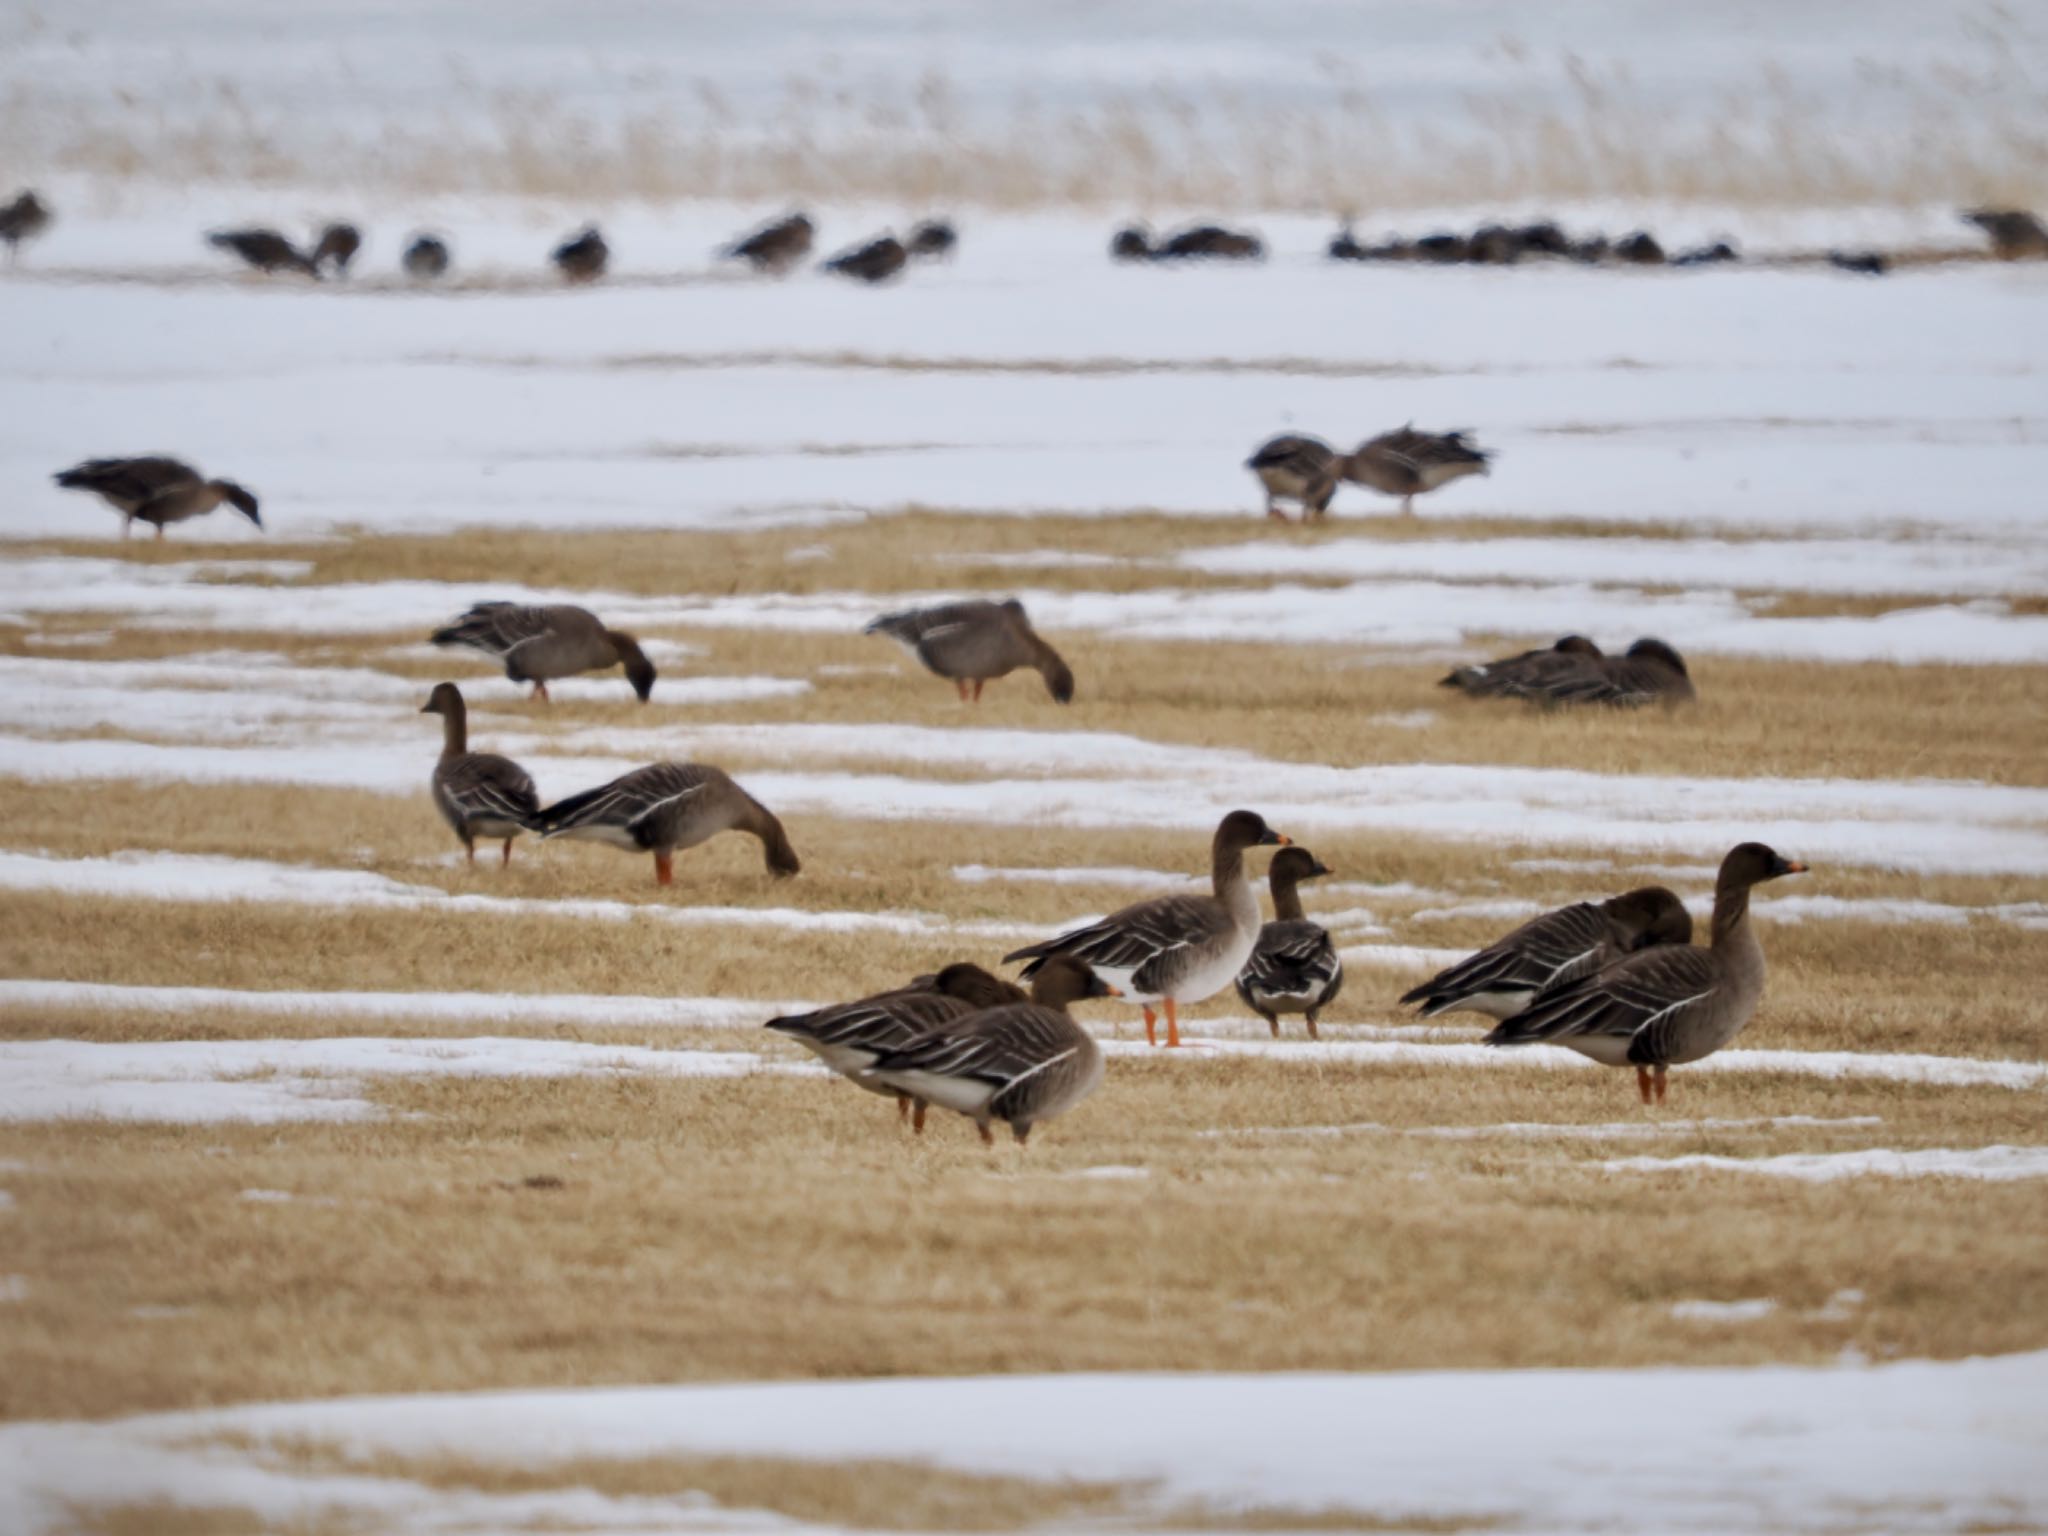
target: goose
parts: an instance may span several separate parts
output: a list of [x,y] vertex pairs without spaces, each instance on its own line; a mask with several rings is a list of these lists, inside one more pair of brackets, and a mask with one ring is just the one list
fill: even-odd
[[1979,228],[1989,237],[1994,255],[2001,260],[2048,258],[2048,230],[2033,213],[2023,210],[1982,208],[1960,214],[1962,220]]
[[1140,224],[1122,228],[1113,236],[1110,246],[1110,253],[1114,261],[1148,261],[1154,254],[1151,232]]
[[1597,972],[1628,954],[1659,945],[1686,945],[1692,941],[1692,919],[1680,899],[1664,886],[1648,886],[1598,902],[1580,902],[1542,914],[1401,996],[1402,1005],[1420,1004],[1422,1018],[1457,1010],[1477,1011],[1498,1021],[1515,1017],[1548,993]]
[[1343,967],[1327,930],[1304,916],[1297,888],[1300,881],[1326,876],[1332,872],[1303,847],[1281,847],[1268,868],[1275,919],[1263,925],[1250,959],[1235,980],[1236,991],[1246,1005],[1266,1019],[1275,1039],[1279,1038],[1279,1012],[1303,1012],[1310,1039],[1317,1039],[1318,1012],[1335,1000],[1343,984]]
[[539,813],[543,841],[557,837],[600,842],[629,851],[650,851],[654,856],[657,884],[672,885],[672,857],[677,850],[691,848],[726,830],[744,831],[761,840],[769,873],[779,879],[797,874],[802,867],[779,820],[718,767],[663,761],[631,771],[608,783],[557,802]]
[[1467,475],[1488,475],[1492,454],[1475,446],[1463,430],[1444,433],[1417,432],[1411,424],[1369,440],[1339,465],[1342,478],[1403,499],[1402,513],[1412,515],[1414,497],[1439,488]]
[[1623,656],[1576,656],[1567,664],[1520,681],[1502,690],[1508,694],[1552,704],[1598,703],[1618,708],[1634,708],[1655,702],[1671,706],[1692,701],[1697,695],[1682,658],[1668,643],[1649,637],[1637,639]]
[[317,269],[323,261],[332,261],[335,276],[346,277],[349,266],[360,249],[362,241],[359,231],[351,224],[338,222],[327,225],[311,255],[311,261]]
[[1347,220],[1336,235],[1331,238],[1326,247],[1327,259],[1342,261],[1357,261],[1371,259],[1371,251],[1359,241],[1351,223]]
[[52,477],[59,487],[90,491],[124,514],[123,539],[127,537],[135,520],[154,525],[159,542],[167,525],[209,513],[226,501],[262,529],[258,499],[238,483],[222,479],[204,479],[194,467],[166,455],[87,460]]
[[502,660],[507,678],[516,683],[532,682],[532,698],[548,703],[547,682],[620,664],[641,703],[647,703],[658,674],[634,636],[608,628],[592,612],[572,604],[524,605],[503,601],[476,602],[466,613],[430,635],[432,644],[467,646]]
[[1514,231],[1517,242],[1524,255],[1564,256],[1570,254],[1570,243],[1561,228],[1554,222],[1545,220],[1519,227]]
[[1418,238],[1410,248],[1411,254],[1417,259],[1438,264],[1455,264],[1465,262],[1470,256],[1470,243],[1465,236],[1449,232],[1436,232]]
[[1078,960],[1059,955],[1048,962],[1034,978],[1030,1001],[1010,1003],[972,1013],[878,1057],[864,1074],[884,1088],[951,1109],[973,1119],[984,1143],[993,1144],[992,1120],[1008,1122],[1018,1143],[1026,1142],[1035,1123],[1063,1114],[1087,1097],[1101,1081],[1104,1060],[1095,1039],[1066,1011],[1072,1002],[1115,994],[1115,989]]
[[1262,260],[1265,254],[1264,244],[1256,235],[1205,224],[1177,232],[1154,247],[1151,252],[1154,259],[1199,259]]
[[1337,456],[1327,444],[1311,436],[1283,435],[1267,440],[1245,463],[1265,488],[1267,515],[1277,521],[1288,521],[1276,503],[1284,498],[1300,504],[1302,521],[1323,517],[1339,482]]
[[1748,894],[1756,884],[1809,869],[1759,842],[1739,844],[1724,857],[1717,877],[1709,947],[1669,944],[1626,955],[1594,974],[1550,992],[1485,1036],[1486,1045],[1503,1046],[1543,1042],[1564,1045],[1608,1066],[1635,1065],[1641,1102],[1665,1102],[1667,1068],[1700,1060],[1730,1043],[1747,1024],[1761,1002],[1766,970],[1763,952],[1752,926]]
[[609,247],[597,226],[592,224],[565,240],[552,251],[550,259],[567,281],[574,283],[592,282],[603,276],[607,269],[610,255]]
[[966,601],[881,615],[865,626],[863,634],[883,634],[903,645],[933,674],[954,680],[962,702],[979,701],[985,683],[1025,667],[1039,672],[1055,702],[1070,703],[1074,692],[1074,675],[1059,654],[1033,630],[1022,603],[1012,597],[1001,602]]
[[1666,263],[1666,255],[1660,243],[1647,231],[1637,230],[1619,240],[1614,247],[1613,254],[1624,262],[1636,265],[1657,265]]
[[24,190],[10,202],[0,208],[0,242],[7,244],[10,266],[18,258],[19,248],[25,242],[38,237],[47,230],[54,219],[53,213],[33,190]]
[[515,836],[534,827],[540,808],[533,779],[519,764],[501,755],[468,751],[465,700],[454,682],[437,683],[420,712],[443,716],[444,746],[430,779],[435,805],[466,848],[469,865],[475,865],[475,843],[478,837],[503,839],[501,866],[510,864]]
[[1524,252],[1518,231],[1498,224],[1488,224],[1475,230],[1468,243],[1467,259],[1475,264],[1490,265],[1512,265],[1519,261]]
[[1515,695],[1524,697],[1546,677],[1578,671],[1583,665],[1581,658],[1601,658],[1604,654],[1595,642],[1581,635],[1566,635],[1547,648],[1532,650],[1485,664],[1459,667],[1439,681],[1439,686],[1454,688],[1476,697]]
[[781,274],[810,254],[814,238],[814,226],[808,215],[798,212],[773,221],[724,248],[720,253],[724,259],[745,261],[758,271]]
[[293,271],[317,279],[321,275],[314,262],[277,231],[262,227],[211,232],[206,238],[211,245],[231,252],[253,269],[267,273]]
[[1028,999],[1026,992],[973,964],[961,961],[902,987],[814,1012],[771,1019],[764,1026],[798,1041],[817,1055],[829,1069],[868,1091],[895,1097],[900,1117],[910,1115],[915,1133],[922,1133],[929,1101],[862,1075],[881,1055],[978,1011]]
[[418,234],[409,241],[402,256],[402,268],[408,276],[418,280],[431,280],[440,278],[448,272],[451,262],[450,248],[441,238],[428,234]]
[[1084,962],[1143,1010],[1148,1042],[1156,1045],[1154,1002],[1164,1002],[1168,1047],[1180,1046],[1176,1005],[1203,1001],[1231,984],[1249,960],[1261,932],[1259,903],[1245,875],[1244,853],[1250,847],[1284,845],[1290,841],[1250,810],[1236,810],[1222,818],[1212,841],[1212,894],[1163,896],[1128,906],[1099,921],[1005,955],[1005,961],[1030,960],[1022,974],[1029,979],[1055,956],[1068,955]]
[[950,257],[957,248],[958,240],[957,232],[950,223],[942,220],[928,220],[918,224],[912,231],[906,246],[909,256],[914,259],[929,259]]
[[908,256],[904,246],[891,235],[886,234],[865,244],[842,251],[823,263],[825,269],[869,283],[879,284],[897,276],[907,264]]

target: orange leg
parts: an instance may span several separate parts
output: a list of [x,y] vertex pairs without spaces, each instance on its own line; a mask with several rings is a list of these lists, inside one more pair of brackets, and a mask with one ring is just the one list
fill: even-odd
[[977,1126],[981,1139],[985,1145],[993,1147],[996,1142],[990,1125],[985,1121],[978,1121]]
[[1272,1037],[1277,1040],[1280,1035],[1280,1030],[1277,1016],[1272,1014],[1266,1014]]
[[1667,1083],[1667,1066],[1659,1063],[1654,1070],[1654,1094],[1656,1103],[1661,1105],[1666,1101]]
[[473,842],[466,843],[467,860],[469,867],[474,868],[475,864],[475,846]]
[[912,1125],[915,1133],[921,1135],[924,1129],[929,1106],[927,1102],[920,1099],[914,1101],[914,1107],[912,1117]]
[[1637,1078],[1640,1098],[1643,1104],[1648,1105],[1652,1103],[1652,1096],[1653,1090],[1651,1073],[1648,1067],[1637,1065]]
[[1310,1010],[1306,1015],[1307,1031],[1311,1040],[1319,1039],[1316,1014]]
[[501,867],[508,866],[511,861],[513,850],[513,839],[508,837],[503,842],[501,861]]
[[896,1096],[896,1105],[900,1122],[908,1118],[910,1110],[910,1098],[906,1095],[899,1093]]
[[1176,1002],[1168,996],[1164,1001],[1167,1021],[1167,1047],[1176,1048],[1181,1045],[1177,1022]]
[[1149,1004],[1141,1005],[1146,1029],[1148,1045],[1156,1046],[1157,1042],[1155,1033],[1156,1017],[1154,1010]]
[[667,886],[673,884],[672,865],[672,853],[658,851],[654,854],[657,884]]
[[970,697],[968,682],[964,679],[956,679],[956,688],[959,699],[962,703],[968,702]]
[[547,703],[552,703],[544,682],[536,681],[529,699]]
[[986,680],[977,678],[972,681],[972,701],[979,703]]

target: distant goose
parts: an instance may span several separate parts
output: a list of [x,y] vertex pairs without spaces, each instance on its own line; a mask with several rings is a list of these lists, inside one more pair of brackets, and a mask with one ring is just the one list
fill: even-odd
[[1261,932],[1260,908],[1244,869],[1244,852],[1254,846],[1286,845],[1290,840],[1270,828],[1258,813],[1238,809],[1222,819],[1212,841],[1212,894],[1160,897],[1130,905],[1097,922],[1007,954],[1004,961],[1030,960],[1022,974],[1030,978],[1056,955],[1079,959],[1143,1009],[1148,1041],[1156,1044],[1154,1003],[1164,1001],[1168,1047],[1180,1045],[1176,1005],[1202,1001],[1232,984],[1250,957]]
[[442,278],[450,268],[451,256],[448,244],[434,235],[422,234],[414,237],[408,244],[402,256],[402,267],[406,275],[417,280],[432,280]]
[[1528,697],[1546,678],[1576,673],[1584,667],[1584,658],[1599,659],[1604,654],[1596,643],[1582,635],[1566,635],[1547,648],[1532,650],[1485,664],[1458,667],[1439,681],[1439,686],[1455,688],[1475,697],[1510,696]]
[[908,255],[914,259],[929,259],[947,257],[953,254],[958,244],[957,232],[949,222],[938,220],[920,222],[911,232],[907,245]]
[[1078,961],[1055,956],[1035,976],[1031,999],[975,1012],[880,1056],[865,1073],[883,1087],[972,1117],[984,1142],[993,1145],[992,1120],[1006,1121],[1021,1145],[1035,1124],[1067,1112],[1094,1091],[1103,1073],[1103,1057],[1094,1037],[1066,1012],[1072,1002],[1114,994],[1114,989]]
[[878,284],[897,276],[907,264],[908,256],[904,246],[892,236],[885,235],[859,246],[843,251],[824,262],[825,269],[872,284]]
[[1328,930],[1304,916],[1297,884],[1332,872],[1303,847],[1283,847],[1273,857],[1268,872],[1275,917],[1263,926],[1251,956],[1234,983],[1241,999],[1268,1022],[1274,1038],[1280,1037],[1279,1013],[1303,1012],[1310,1039],[1317,1039],[1318,1013],[1337,998],[1343,983],[1343,968]]
[[2048,230],[2034,214],[2024,210],[1983,208],[1962,213],[1959,217],[1983,231],[1989,237],[1994,255],[2003,260],[2048,258]]
[[814,225],[807,215],[798,212],[773,221],[724,248],[720,254],[726,259],[743,260],[759,271],[780,274],[804,259],[813,247]]
[[1336,235],[1331,238],[1326,247],[1326,255],[1330,260],[1355,261],[1371,259],[1372,251],[1358,240],[1351,224],[1347,221]]
[[1750,919],[1749,892],[1757,883],[1807,870],[1806,864],[1787,860],[1764,844],[1739,844],[1724,858],[1717,878],[1710,948],[1665,944],[1627,955],[1593,975],[1553,990],[1485,1037],[1488,1045],[1551,1043],[1566,1046],[1609,1066],[1635,1065],[1642,1102],[1665,1101],[1667,1068],[1700,1060],[1730,1043],[1751,1019],[1761,1001],[1766,974],[1765,959]]
[[1664,641],[1647,637],[1636,640],[1623,656],[1575,656],[1568,665],[1521,679],[1501,692],[1550,704],[1601,704],[1618,708],[1635,708],[1654,703],[1674,705],[1692,701],[1697,695],[1682,657]]
[[1281,435],[1266,441],[1246,462],[1266,491],[1266,513],[1275,520],[1287,521],[1277,502],[1284,499],[1299,503],[1303,522],[1323,517],[1340,481],[1338,458],[1329,445],[1311,436]]
[[1026,667],[1038,671],[1056,702],[1070,703],[1074,692],[1074,676],[1060,655],[1035,632],[1021,603],[1013,598],[1001,602],[964,601],[882,615],[865,626],[864,633],[885,635],[906,647],[932,673],[955,681],[962,702],[979,700],[985,683]]
[[921,977],[908,986],[801,1015],[777,1017],[764,1026],[795,1039],[815,1053],[827,1067],[867,1091],[896,1098],[900,1115],[912,1114],[914,1131],[922,1133],[928,1102],[863,1074],[880,1056],[980,1010],[1026,1000],[1027,993],[976,965],[962,962],[945,967],[934,976]]
[[779,879],[799,873],[802,866],[779,820],[720,769],[709,765],[663,762],[636,769],[604,785],[563,799],[539,813],[543,840],[561,837],[605,843],[629,851],[652,852],[658,885],[672,884],[672,855],[728,830],[744,831],[762,841],[768,872]]
[[606,273],[611,252],[597,225],[590,225],[557,246],[549,257],[567,282],[586,283],[595,281]]
[[1491,453],[1476,446],[1462,430],[1445,433],[1418,432],[1411,425],[1370,439],[1339,465],[1343,478],[1389,495],[1402,497],[1402,513],[1412,515],[1414,496],[1436,490],[1464,476],[1489,474]]
[[160,541],[167,525],[209,513],[224,502],[233,506],[260,529],[262,525],[257,498],[235,481],[202,478],[193,466],[165,456],[91,459],[53,476],[58,487],[90,491],[124,514],[123,535],[126,539],[135,520],[152,524]]
[[1679,898],[1666,888],[1651,885],[1597,903],[1581,902],[1542,914],[1403,995],[1402,1005],[1420,1004],[1423,1018],[1457,1010],[1479,1012],[1500,1021],[1515,1017],[1548,992],[1593,974],[1624,956],[1652,946],[1690,944],[1693,921]]
[[1158,244],[1152,251],[1153,258],[1166,260],[1193,259],[1260,260],[1266,255],[1264,245],[1256,235],[1212,225],[1204,225],[1177,232]]
[[570,604],[523,605],[502,601],[477,602],[451,624],[431,633],[432,644],[467,646],[502,660],[508,680],[533,684],[532,698],[546,702],[550,681],[620,665],[641,703],[647,702],[658,674],[634,636],[608,628],[590,611]]
[[347,223],[332,223],[325,227],[310,259],[317,269],[323,261],[332,261],[335,276],[346,277],[351,262],[362,246],[361,235],[355,226]]
[[501,865],[509,865],[515,836],[536,826],[540,808],[533,779],[517,763],[501,755],[468,751],[465,700],[454,682],[437,683],[420,713],[440,714],[444,721],[444,747],[430,779],[435,806],[465,846],[470,866],[475,864],[475,842],[478,837],[503,839]]
[[1153,254],[1152,238],[1149,230],[1142,226],[1129,226],[1120,230],[1113,236],[1110,247],[1112,258],[1119,261],[1138,261],[1149,260]]
[[1891,259],[1882,252],[1873,250],[1855,251],[1835,249],[1827,251],[1825,258],[1829,264],[1837,269],[1861,275],[1879,276],[1884,275],[1891,269]]
[[0,239],[8,248],[10,265],[18,258],[19,248],[23,243],[38,237],[48,229],[54,219],[52,212],[33,190],[24,190],[10,202],[0,208]]
[[268,273],[293,271],[316,279],[321,275],[314,261],[296,247],[286,237],[274,230],[261,228],[214,231],[206,237],[211,245],[232,253],[253,269]]
[[1640,230],[1631,233],[1617,242],[1613,249],[1613,254],[1622,261],[1636,265],[1651,265],[1664,264],[1666,259],[1665,253],[1660,243],[1649,232]]

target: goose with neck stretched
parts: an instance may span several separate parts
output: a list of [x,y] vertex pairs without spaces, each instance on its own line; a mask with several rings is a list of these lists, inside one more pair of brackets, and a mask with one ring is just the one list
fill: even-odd
[[531,698],[548,703],[547,682],[620,665],[640,702],[646,704],[658,674],[634,636],[609,628],[589,610],[570,604],[528,605],[492,601],[477,603],[457,619],[430,635],[433,645],[466,646],[501,660],[510,681],[533,684]]
[[610,782],[555,803],[541,811],[538,822],[544,841],[558,837],[604,843],[627,851],[653,854],[658,885],[673,883],[672,856],[728,830],[742,831],[761,840],[768,873],[779,879],[800,873],[801,865],[780,821],[720,768],[704,764],[661,762],[631,771]]
[[92,492],[124,515],[123,538],[128,536],[136,520],[155,526],[157,540],[162,540],[166,526],[207,514],[225,503],[232,506],[260,530],[262,525],[257,498],[236,481],[203,478],[190,464],[167,456],[156,455],[127,458],[104,458],[85,461],[53,476],[58,487]]
[[1317,1039],[1318,1013],[1336,999],[1343,983],[1342,964],[1327,928],[1305,917],[1298,890],[1299,883],[1329,875],[1332,871],[1304,847],[1283,847],[1272,859],[1268,874],[1275,918],[1263,925],[1251,956],[1234,982],[1243,1003],[1268,1021],[1274,1039],[1280,1037],[1279,1013],[1303,1013],[1310,1039]]
[[1005,962],[1029,961],[1022,974],[1030,979],[1055,956],[1067,955],[1085,964],[1143,1010],[1148,1042],[1157,1044],[1154,1003],[1164,1004],[1168,1047],[1179,1047],[1178,1005],[1203,1001],[1232,984],[1250,957],[1262,930],[1259,903],[1245,873],[1244,854],[1251,847],[1285,845],[1291,840],[1270,828],[1258,813],[1237,809],[1223,818],[1212,840],[1212,894],[1163,896],[1128,906],[1099,921],[1005,955]]
[[1762,843],[1736,845],[1723,859],[1716,883],[1710,946],[1660,945],[1625,956],[1592,975],[1552,991],[1497,1027],[1484,1040],[1492,1046],[1557,1043],[1610,1066],[1635,1066],[1641,1101],[1664,1103],[1668,1068],[1696,1062],[1729,1044],[1750,1021],[1761,1001],[1766,975],[1765,957],[1751,920],[1750,892],[1758,883],[1806,871],[1807,865],[1783,857]]
[[1074,674],[1056,650],[1036,633],[1021,602],[1013,598],[999,602],[963,601],[881,615],[865,626],[864,633],[885,635],[903,645],[928,670],[955,683],[962,702],[979,702],[985,683],[1025,668],[1039,672],[1055,702],[1070,703],[1074,692]]
[[437,684],[420,712],[443,717],[444,746],[430,779],[435,806],[465,846],[469,864],[474,865],[477,838],[502,839],[501,867],[510,863],[514,840],[521,832],[535,829],[540,808],[533,779],[518,763],[501,755],[468,751],[465,699],[452,681]]

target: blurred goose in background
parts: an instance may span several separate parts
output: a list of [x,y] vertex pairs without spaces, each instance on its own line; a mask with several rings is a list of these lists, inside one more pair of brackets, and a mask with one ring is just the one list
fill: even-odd
[[540,807],[531,775],[508,757],[468,751],[465,700],[454,682],[437,683],[420,713],[440,714],[444,722],[444,746],[430,779],[435,805],[466,848],[469,865],[475,864],[475,842],[478,837],[503,839],[501,866],[510,864],[515,836],[536,826]]
[[1070,669],[1056,651],[1036,634],[1021,603],[1013,598],[1001,602],[967,601],[882,615],[871,621],[862,632],[885,635],[903,645],[932,673],[955,681],[962,702],[979,701],[985,683],[1026,667],[1038,671],[1055,701],[1065,704],[1073,698],[1074,680]]
[[165,456],[91,459],[53,476],[58,487],[90,491],[124,514],[123,539],[127,537],[135,520],[154,525],[158,541],[163,539],[165,526],[209,513],[224,502],[233,506],[261,530],[258,499],[235,481],[203,478],[190,464]]
[[547,682],[620,664],[640,702],[647,702],[658,674],[634,636],[608,628],[592,612],[572,604],[522,605],[504,601],[478,602],[454,622],[431,633],[431,644],[467,646],[502,660],[507,678],[516,683],[532,683],[532,698],[548,702]]
[[1310,1039],[1317,1038],[1318,1013],[1336,998],[1343,984],[1343,967],[1327,929],[1305,917],[1298,892],[1298,883],[1332,873],[1304,847],[1281,847],[1268,868],[1275,919],[1264,924],[1250,958],[1234,982],[1240,999],[1268,1022],[1274,1038],[1279,1038],[1279,1013],[1303,1012]]
[[800,1042],[817,1055],[827,1067],[867,1091],[896,1098],[900,1117],[910,1114],[915,1132],[923,1132],[928,1101],[863,1074],[880,1056],[979,1011],[1027,1000],[1027,993],[976,965],[963,962],[946,966],[934,975],[916,978],[910,985],[806,1014],[771,1018],[765,1026]]
[[1656,265],[1665,263],[1666,256],[1661,244],[1647,231],[1638,230],[1630,233],[1617,242],[1613,249],[1613,254],[1622,261],[1634,265]]
[[1249,959],[1261,933],[1260,906],[1245,873],[1244,854],[1250,847],[1286,845],[1290,840],[1270,828],[1258,813],[1239,809],[1222,818],[1212,840],[1212,895],[1170,895],[1132,904],[1097,922],[1006,954],[1005,963],[1028,959],[1023,976],[1030,979],[1056,955],[1081,960],[1142,1009],[1149,1043],[1156,1044],[1154,1003],[1164,1001],[1168,1047],[1180,1045],[1176,1005],[1202,1001],[1232,984]]
[[652,852],[658,885],[672,884],[672,857],[677,850],[691,848],[726,830],[746,832],[762,841],[767,869],[777,879],[798,874],[802,866],[779,820],[719,768],[700,764],[663,762],[636,769],[608,783],[564,799],[544,809],[538,819],[544,841],[557,837],[600,842],[629,851]]
[[444,276],[450,268],[451,258],[449,247],[442,239],[430,234],[419,234],[410,240],[402,256],[402,267],[406,275],[417,280],[433,280]]
[[1787,860],[1763,843],[1738,844],[1722,861],[1716,884],[1710,947],[1662,944],[1622,957],[1591,976],[1554,988],[1493,1030],[1484,1043],[1497,1046],[1550,1043],[1566,1046],[1608,1066],[1635,1066],[1642,1103],[1665,1102],[1667,1068],[1697,1061],[1728,1045],[1748,1023],[1761,1001],[1766,971],[1764,955],[1751,921],[1749,893],[1756,884],[1808,869],[1804,863]]
[[1284,499],[1300,504],[1302,521],[1323,517],[1339,483],[1337,456],[1327,443],[1313,437],[1289,434],[1269,439],[1244,463],[1258,478],[1266,493],[1267,516],[1285,523],[1287,519],[1276,503]]
[[597,226],[592,224],[559,244],[549,257],[566,281],[574,283],[592,282],[603,276],[608,268],[610,249]]
[[943,220],[926,220],[914,227],[907,243],[908,255],[914,259],[930,259],[950,257],[957,248],[958,240],[957,232],[951,223]]
[[1542,914],[1401,996],[1402,1005],[1419,1004],[1423,1018],[1457,1010],[1478,1012],[1500,1021],[1515,1017],[1548,992],[1600,971],[1624,956],[1657,945],[1686,945],[1692,941],[1692,919],[1680,899],[1665,887],[1651,885],[1597,903],[1581,902]]
[[314,262],[279,232],[264,227],[211,232],[206,238],[211,245],[232,253],[253,269],[267,273],[293,271],[316,279],[321,275]]
[[1547,648],[1532,650],[1488,663],[1457,668],[1439,681],[1439,686],[1455,688],[1475,697],[1508,696],[1526,697],[1548,677],[1576,672],[1583,666],[1583,658],[1597,659],[1605,655],[1597,644],[1584,636],[1566,635]]
[[898,275],[906,266],[908,258],[904,245],[891,235],[886,234],[865,244],[842,251],[823,263],[825,269],[872,284],[882,283]]
[[316,269],[324,262],[331,262],[336,277],[346,277],[349,267],[362,245],[361,233],[351,224],[339,222],[327,224],[310,258]]
[[0,242],[4,242],[8,249],[10,266],[17,258],[22,244],[43,234],[55,219],[53,213],[33,190],[24,190],[10,202],[0,208]]
[[864,1071],[881,1087],[954,1110],[973,1119],[984,1142],[993,1144],[992,1120],[1007,1122],[1019,1144],[1026,1142],[1034,1125],[1062,1114],[1084,1100],[1100,1082],[1104,1060],[1094,1037],[1066,1011],[1073,1002],[1114,994],[1114,988],[1076,960],[1061,955],[1048,961],[1034,976],[1031,999],[975,1012],[880,1056]]
[[813,247],[814,225],[807,215],[798,212],[773,221],[724,248],[720,254],[725,259],[743,260],[759,271],[778,274],[785,272],[805,258]]
[[2003,260],[2048,258],[2048,230],[2033,213],[2023,210],[1982,208],[1960,214],[1962,220],[1979,228],[1988,236],[1995,256]]
[[1339,464],[1342,478],[1403,499],[1402,512],[1412,516],[1414,496],[1436,490],[1464,476],[1489,474],[1491,454],[1473,444],[1465,432],[1432,433],[1415,431],[1412,424],[1369,440]]
[[1212,225],[1202,225],[1177,232],[1155,246],[1151,253],[1154,259],[1174,260],[1193,259],[1262,260],[1266,252],[1262,241],[1255,235]]
[[1153,253],[1151,232],[1141,224],[1122,228],[1113,236],[1110,247],[1112,258],[1119,261],[1141,261],[1150,259]]

